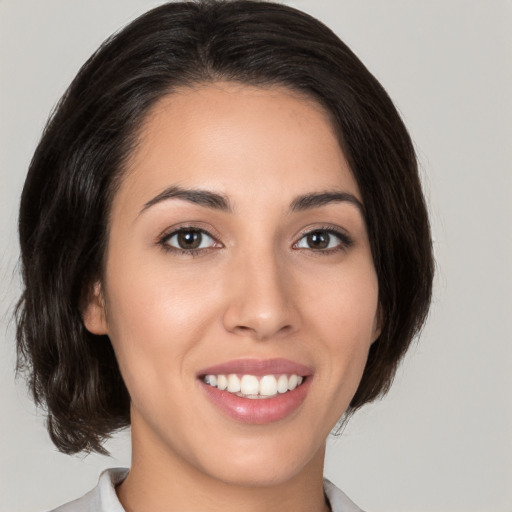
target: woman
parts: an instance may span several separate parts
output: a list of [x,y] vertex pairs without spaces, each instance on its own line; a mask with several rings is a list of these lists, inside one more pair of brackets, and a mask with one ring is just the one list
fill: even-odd
[[328,28],[301,12],[272,2],[232,2],[169,3],[147,13],[107,41],[81,69],[50,120],[32,161],[22,197],[19,222],[24,290],[18,309],[19,366],[28,368],[34,399],[48,408],[48,431],[57,448],[66,453],[105,451],[101,443],[115,431],[131,425],[133,456],[130,470],[113,470],[102,475],[97,489],[58,511],[221,510],[360,510],[340,491],[322,479],[326,437],[338,421],[387,392],[397,366],[425,318],[430,298],[433,269],[429,226],[410,137],[385,91],[352,53]]

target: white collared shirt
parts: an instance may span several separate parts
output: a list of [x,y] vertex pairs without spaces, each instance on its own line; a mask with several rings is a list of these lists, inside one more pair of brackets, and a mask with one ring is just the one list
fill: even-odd
[[[55,509],[50,512],[125,512],[116,494],[115,487],[125,479],[129,470],[126,468],[114,468],[103,471],[96,487],[80,498]],[[327,479],[324,479],[324,490],[330,504],[332,512],[363,512],[360,508],[355,505],[346,495]]]

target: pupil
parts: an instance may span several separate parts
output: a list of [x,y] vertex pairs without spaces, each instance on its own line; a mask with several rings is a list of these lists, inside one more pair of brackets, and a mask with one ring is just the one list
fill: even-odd
[[329,244],[329,234],[321,231],[314,231],[308,235],[307,240],[308,244],[311,248],[320,249],[327,248]]
[[178,234],[178,243],[181,248],[186,249],[196,249],[201,245],[201,241],[202,237],[201,232],[197,231],[183,231]]

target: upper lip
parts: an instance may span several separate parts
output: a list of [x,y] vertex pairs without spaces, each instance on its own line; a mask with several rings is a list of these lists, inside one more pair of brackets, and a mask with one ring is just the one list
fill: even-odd
[[295,374],[301,376],[307,376],[313,373],[312,369],[307,366],[284,358],[262,359],[251,359],[247,358],[228,361],[205,368],[198,372],[198,376],[226,374],[247,374],[257,376],[261,376],[275,374]]

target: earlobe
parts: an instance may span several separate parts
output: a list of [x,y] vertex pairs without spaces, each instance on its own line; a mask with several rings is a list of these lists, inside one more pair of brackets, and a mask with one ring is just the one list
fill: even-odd
[[101,284],[98,280],[90,288],[87,292],[84,298],[82,310],[82,319],[87,330],[93,334],[100,335],[108,334],[108,329],[106,316],[105,302]]
[[382,332],[383,320],[383,314],[382,307],[379,305],[375,316],[372,335],[372,345],[379,338]]

